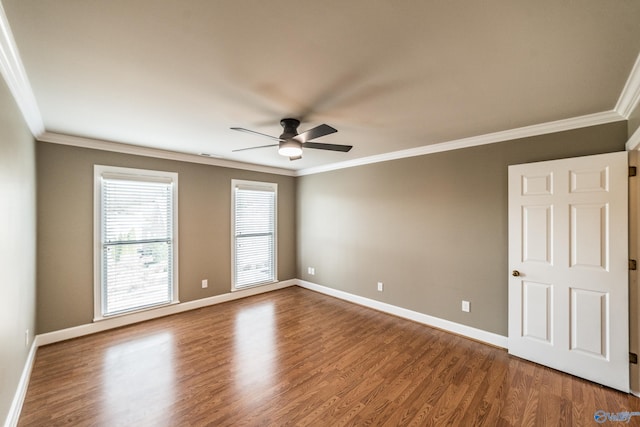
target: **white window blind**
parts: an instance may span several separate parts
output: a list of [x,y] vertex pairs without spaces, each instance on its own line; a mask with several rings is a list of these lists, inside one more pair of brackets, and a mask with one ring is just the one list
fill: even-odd
[[277,184],[233,180],[233,231],[233,289],[257,285],[276,281],[276,228]]
[[125,169],[101,168],[99,180],[99,233],[100,237],[99,286],[97,290],[96,318],[104,317],[171,303],[178,301],[175,279],[175,197],[177,174],[166,173]]

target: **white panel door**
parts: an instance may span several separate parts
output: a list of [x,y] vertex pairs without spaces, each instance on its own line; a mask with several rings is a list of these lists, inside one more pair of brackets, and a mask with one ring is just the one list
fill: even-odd
[[509,296],[509,353],[625,392],[629,391],[628,334],[628,164],[626,151],[608,154],[519,165],[509,166],[509,263],[510,267]]

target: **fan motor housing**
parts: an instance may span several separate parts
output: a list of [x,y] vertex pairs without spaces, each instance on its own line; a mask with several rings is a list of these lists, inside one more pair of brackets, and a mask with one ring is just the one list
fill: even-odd
[[297,129],[300,123],[299,119],[289,118],[285,118],[280,121],[280,123],[283,128],[283,132],[280,136],[281,139],[290,139],[298,135]]

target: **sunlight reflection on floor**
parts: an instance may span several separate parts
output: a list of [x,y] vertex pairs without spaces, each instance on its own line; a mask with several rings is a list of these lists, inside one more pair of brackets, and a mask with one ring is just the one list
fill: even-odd
[[[106,350],[103,361],[103,409],[107,419],[120,420],[131,423],[152,418],[157,421],[156,426],[169,425],[163,423],[163,419],[168,423],[171,418],[171,409],[175,399],[174,392],[175,370],[174,357],[174,338],[171,332],[161,332],[113,346]],[[133,413],[135,419],[130,419]]]
[[268,303],[246,308],[241,311],[235,319],[234,343],[235,363],[237,368],[235,370],[235,385],[240,392],[246,395],[252,402],[246,403],[258,404],[272,394],[268,390],[274,386],[274,378],[277,365],[276,328],[273,303]]

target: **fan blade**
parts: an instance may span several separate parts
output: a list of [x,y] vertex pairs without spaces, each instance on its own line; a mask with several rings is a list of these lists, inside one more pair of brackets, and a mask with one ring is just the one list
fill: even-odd
[[302,155],[298,155],[300,156],[290,157],[289,158],[290,161],[298,160],[302,158]]
[[230,128],[230,129],[247,133],[258,135],[272,139],[279,141],[284,141],[283,139],[269,135],[258,132],[243,128],[235,127]]
[[347,152],[351,150],[353,146],[347,145],[329,144],[313,142],[307,142],[303,144],[303,147],[307,148],[327,150],[334,151]]
[[307,143],[306,142],[316,138],[337,132],[335,128],[325,124],[323,124],[299,134],[293,138],[293,139],[303,143]]
[[272,147],[279,146],[279,144],[271,144],[269,145],[259,146],[232,150],[232,152],[238,152],[243,151],[256,149],[261,148]]

